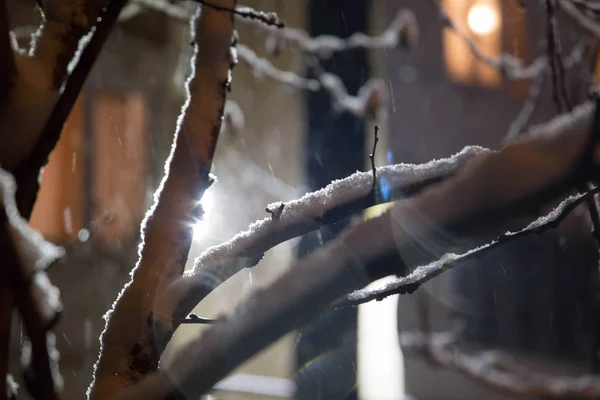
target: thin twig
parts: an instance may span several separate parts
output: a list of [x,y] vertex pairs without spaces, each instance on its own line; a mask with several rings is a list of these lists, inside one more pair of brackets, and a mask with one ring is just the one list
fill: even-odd
[[476,259],[488,252],[509,242],[531,235],[538,235],[548,230],[557,228],[564,219],[579,206],[587,201],[600,192],[600,187],[595,187],[584,194],[571,197],[565,201],[551,213],[536,220],[520,231],[514,232],[508,232],[499,236],[489,243],[459,255],[450,253],[446,254],[430,265],[418,268],[407,276],[387,284],[382,288],[378,288],[366,291],[359,291],[338,302],[334,308],[354,307],[375,300],[379,301],[389,296],[397,294],[408,294],[412,293],[425,283],[445,272],[450,270],[469,260]]
[[285,23],[278,18],[277,13],[258,11],[246,6],[243,7],[239,6],[235,8],[223,7],[206,0],[192,0],[195,2],[219,11],[229,12],[242,18],[259,22],[267,26],[271,26],[280,29],[285,27]]
[[511,123],[507,133],[505,136],[505,140],[512,140],[519,136],[520,133],[524,132],[538,103],[538,102],[545,78],[545,70],[542,70],[534,79],[530,86],[528,94],[526,99],[516,118]]
[[379,139],[378,134],[379,130],[379,126],[375,124],[374,128],[373,141],[373,146],[372,151],[369,156],[373,175],[372,193],[375,198],[375,202],[377,202],[378,192],[377,178],[377,174],[375,164],[375,154],[377,146]]
[[213,324],[217,322],[219,320],[211,318],[201,317],[196,314],[192,313],[184,320],[183,319],[182,324]]

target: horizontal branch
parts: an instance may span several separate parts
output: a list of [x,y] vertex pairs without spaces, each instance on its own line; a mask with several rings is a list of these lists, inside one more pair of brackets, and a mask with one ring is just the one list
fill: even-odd
[[515,232],[505,232],[492,241],[477,247],[462,254],[446,253],[436,261],[430,264],[417,267],[414,271],[405,277],[389,280],[383,285],[379,287],[373,285],[366,289],[358,290],[336,304],[335,308],[355,307],[361,304],[375,300],[379,301],[391,295],[412,293],[423,284],[440,275],[458,266],[467,261],[479,258],[484,254],[509,242],[531,235],[538,235],[550,229],[557,228],[564,219],[579,206],[586,203],[600,192],[600,187],[596,187],[584,194],[573,195],[566,199],[550,213],[537,219],[524,228]]
[[176,310],[172,325],[164,332],[170,335],[197,304],[222,283],[243,269],[255,266],[263,257],[266,251],[285,241],[301,236],[348,217],[374,205],[417,194],[426,188],[450,176],[475,157],[491,151],[480,147],[475,146],[466,148],[452,157],[433,161],[422,165],[400,164],[377,168],[376,172],[382,195],[375,198],[372,194],[372,172],[358,172],[346,178],[334,181],[323,189],[307,194],[299,199],[288,202],[271,204],[266,208],[275,209],[283,204],[283,208],[278,218],[267,217],[251,224],[247,230],[240,233],[227,242],[205,250],[195,261],[193,270],[185,273],[183,279],[175,282],[162,297],[162,301],[172,305]]
[[[597,176],[595,153],[597,136],[591,134],[592,128],[598,129],[598,120],[593,124],[593,104],[587,102],[568,114],[562,115],[538,127],[528,137],[510,144],[499,151],[480,154],[453,175],[415,196],[394,202],[393,207],[377,217],[350,227],[342,235],[294,265],[268,288],[260,290],[247,301],[238,306],[229,317],[221,319],[211,326],[199,340],[186,346],[168,370],[169,376],[189,396],[196,396],[209,390],[218,380],[252,355],[290,330],[298,327],[315,317],[341,295],[382,277],[393,274],[404,276],[419,266],[440,258],[458,242],[469,241],[490,234],[498,235],[504,231],[502,222],[536,215],[543,206]],[[199,297],[188,291],[187,306]],[[197,281],[197,287],[203,287],[207,282]],[[283,207],[281,219],[287,210]],[[214,272],[230,273],[219,269]],[[436,248],[427,247],[433,243]]]
[[277,29],[276,27],[249,20],[243,22],[269,35],[269,40],[275,42],[269,47],[278,49],[283,45],[288,45],[308,55],[313,55],[323,59],[331,57],[334,53],[351,50],[356,48],[377,49],[413,48],[418,43],[419,30],[414,14],[408,10],[400,10],[385,30],[376,36],[370,36],[360,32],[355,33],[346,38],[329,35],[323,35],[312,37],[305,31],[301,29],[287,27],[282,29]]

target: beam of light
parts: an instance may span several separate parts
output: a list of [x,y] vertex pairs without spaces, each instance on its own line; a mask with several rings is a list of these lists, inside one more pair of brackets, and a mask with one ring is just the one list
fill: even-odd
[[499,17],[497,11],[493,9],[490,5],[484,4],[474,4],[469,10],[467,16],[467,22],[470,29],[475,33],[481,35],[486,35],[496,30],[499,24]]

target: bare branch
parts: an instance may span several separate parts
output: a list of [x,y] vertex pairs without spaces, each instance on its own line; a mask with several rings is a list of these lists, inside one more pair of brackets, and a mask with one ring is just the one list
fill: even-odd
[[[231,46],[233,38],[233,15],[206,6],[193,20],[193,33],[195,53],[192,59],[193,71],[187,83],[188,99],[182,110],[170,155],[165,166],[165,175],[155,195],[155,202],[142,223],[142,242],[139,248],[139,260],[132,272],[132,278],[119,295],[107,317],[106,327],[101,337],[102,350],[95,368],[95,379],[87,394],[92,398],[108,398],[157,369],[162,346],[156,343],[155,333],[171,328],[173,311],[160,300],[160,294],[163,288],[181,276],[186,262],[192,239],[193,225],[202,212],[199,202],[203,193],[213,180],[209,175],[223,115],[226,93],[229,87],[230,73],[234,59]],[[214,0],[213,4],[226,8],[235,8],[235,0]]]
[[499,351],[486,351],[475,354],[468,354],[462,351],[456,346],[459,336],[456,331],[438,333],[404,332],[400,333],[399,338],[402,349],[405,354],[415,353],[424,356],[438,365],[462,373],[476,382],[481,383],[508,395],[522,395],[546,398],[560,397],[569,398],[598,398],[600,394],[600,376],[558,376],[536,372],[530,368],[517,362],[509,355]]

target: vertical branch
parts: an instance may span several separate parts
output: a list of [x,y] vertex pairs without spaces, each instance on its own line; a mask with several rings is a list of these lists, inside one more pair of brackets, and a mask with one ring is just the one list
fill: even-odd
[[[139,260],[132,273],[132,278],[118,297],[107,317],[106,327],[101,337],[102,348],[94,373],[94,380],[87,395],[94,398],[108,398],[157,369],[159,357],[165,343],[156,343],[157,338],[166,337],[160,333],[173,329],[173,310],[159,298],[161,291],[182,275],[185,266],[193,235],[193,225],[202,212],[199,201],[211,182],[209,174],[222,120],[226,94],[230,83],[230,72],[235,57],[231,49],[233,33],[233,15],[228,11],[203,6],[200,16],[193,19],[195,53],[192,59],[192,74],[187,83],[188,99],[182,110],[175,135],[172,150],[165,167],[165,175],[155,195],[155,202],[142,224],[142,243],[139,249]],[[235,7],[236,0],[216,0],[211,3],[219,7],[230,9]]]
[[[20,214],[28,219],[33,209],[39,187],[38,177],[40,169],[46,164],[49,153],[53,150],[60,137],[64,125],[89,73],[110,33],[120,13],[126,2],[125,0],[110,0],[105,8],[99,10],[95,9],[86,11],[87,21],[96,15],[102,17],[91,37],[80,52],[73,68],[56,103],[53,108],[43,128],[38,141],[26,161],[13,171],[18,184],[17,196],[17,203]],[[73,40],[76,46],[81,36],[71,37],[65,43],[64,49],[59,53],[53,53],[55,57],[54,78],[62,81],[67,68],[64,58],[68,55],[74,58]],[[48,51],[44,46],[50,39],[42,40],[43,37],[38,39],[38,46],[35,51],[48,56]],[[98,6],[103,2],[96,0],[92,4]]]
[[0,101],[4,100],[12,87],[16,72],[14,53],[12,47],[9,36],[10,28],[7,13],[6,5],[4,0],[0,0]]

